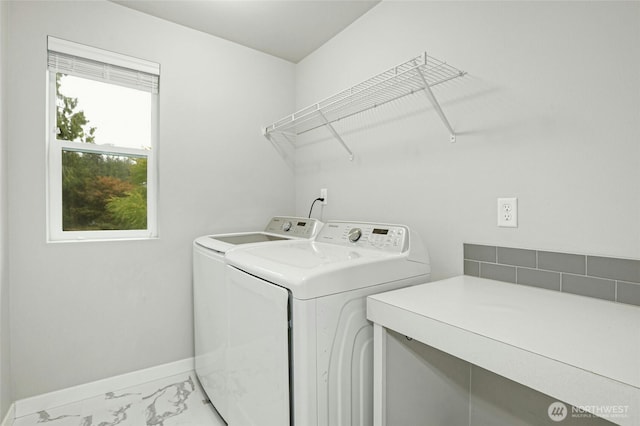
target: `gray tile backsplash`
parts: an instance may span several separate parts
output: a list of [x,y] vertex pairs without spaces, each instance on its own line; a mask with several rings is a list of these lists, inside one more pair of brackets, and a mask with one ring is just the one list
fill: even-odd
[[565,292],[587,296],[609,300],[615,300],[615,281],[578,275],[566,274],[562,274],[562,291]]
[[640,260],[620,259],[592,256],[587,256],[587,275],[630,282],[636,282],[640,283]]
[[585,275],[586,273],[586,256],[582,255],[542,251],[538,251],[538,269]]
[[497,263],[503,264],[519,266],[532,268],[536,268],[537,264],[536,255],[536,251],[532,250],[519,249],[511,248],[497,247]]
[[464,260],[464,273],[465,275],[469,275],[479,277],[480,270],[479,269],[479,262],[468,260]]
[[464,274],[581,295],[640,306],[640,260],[614,258],[516,248],[464,243]]
[[471,244],[464,244],[464,259],[491,262],[496,263],[496,247],[487,246]]
[[640,306],[640,284],[617,281],[617,301],[625,303],[634,304]]
[[517,283],[520,284],[538,287],[553,290],[560,291],[561,287],[561,273],[546,271],[536,269],[522,268],[517,268]]
[[515,267],[496,264],[490,263],[482,263],[480,266],[480,277],[485,278],[515,283],[516,281],[516,269]]

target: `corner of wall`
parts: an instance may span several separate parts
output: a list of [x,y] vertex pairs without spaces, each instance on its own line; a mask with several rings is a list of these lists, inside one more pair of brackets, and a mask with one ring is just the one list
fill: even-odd
[[8,275],[7,224],[7,153],[6,111],[5,100],[6,56],[8,13],[8,2],[0,2],[0,420],[8,413],[12,401],[10,367],[9,312],[9,292]]

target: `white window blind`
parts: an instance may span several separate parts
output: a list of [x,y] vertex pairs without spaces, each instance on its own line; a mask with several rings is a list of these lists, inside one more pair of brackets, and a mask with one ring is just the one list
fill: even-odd
[[67,41],[48,36],[48,70],[58,73],[62,73],[123,86],[157,94],[159,90],[159,65],[155,63]]

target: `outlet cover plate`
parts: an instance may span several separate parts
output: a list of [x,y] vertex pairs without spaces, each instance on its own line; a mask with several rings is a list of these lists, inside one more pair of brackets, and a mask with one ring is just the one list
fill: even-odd
[[497,198],[497,225],[500,227],[518,227],[518,217],[517,198]]

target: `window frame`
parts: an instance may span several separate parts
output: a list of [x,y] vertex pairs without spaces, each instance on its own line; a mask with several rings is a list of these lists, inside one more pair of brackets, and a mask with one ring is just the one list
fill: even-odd
[[[142,239],[153,239],[158,237],[157,214],[157,159],[159,104],[159,94],[151,92],[151,132],[150,149],[123,147],[62,140],[57,138],[57,109],[56,76],[59,71],[47,69],[47,135],[46,139],[47,165],[47,242],[91,241]],[[95,230],[67,231],[63,230],[62,205],[62,151],[73,151],[83,153],[101,154],[143,158],[147,158],[147,228],[138,230]],[[99,49],[90,48],[95,52]],[[76,75],[81,78],[88,78],[82,76]],[[111,56],[116,54],[108,52]]]

